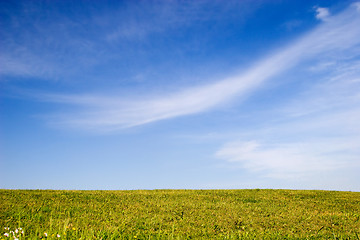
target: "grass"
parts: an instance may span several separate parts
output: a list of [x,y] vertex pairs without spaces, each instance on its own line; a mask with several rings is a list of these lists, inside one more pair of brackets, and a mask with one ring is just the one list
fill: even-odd
[[360,192],[284,190],[257,190],[162,190],[110,191],[71,191],[49,190],[0,190],[0,225],[2,232],[0,239],[11,239],[2,234],[10,231],[6,227],[14,230],[20,228],[25,232],[19,235],[19,239],[172,239],[359,239],[360,233]]

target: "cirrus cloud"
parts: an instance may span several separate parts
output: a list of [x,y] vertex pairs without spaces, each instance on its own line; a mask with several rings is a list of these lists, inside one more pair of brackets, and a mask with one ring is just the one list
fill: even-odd
[[312,31],[287,46],[264,58],[242,73],[206,85],[186,88],[175,93],[165,93],[161,96],[148,94],[143,97],[130,97],[108,96],[83,94],[79,95],[53,94],[48,94],[41,99],[45,101],[51,101],[71,105],[77,108],[75,112],[56,114],[48,118],[52,121],[61,125],[92,130],[118,131],[120,129],[132,127],[167,119],[203,112],[215,108],[236,98],[244,97],[262,86],[278,75],[305,61],[317,61],[323,57],[334,56],[341,60],[348,53],[360,46],[360,14],[354,5],[335,16],[328,16],[323,10],[319,10],[322,17],[328,17],[329,21],[324,22]]

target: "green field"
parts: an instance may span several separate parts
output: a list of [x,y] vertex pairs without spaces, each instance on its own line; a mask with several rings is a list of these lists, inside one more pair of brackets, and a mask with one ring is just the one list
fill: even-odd
[[[360,192],[315,191],[291,190],[256,190],[156,190],[116,191],[72,191],[38,190],[0,190],[0,224],[2,233],[0,239],[13,239],[13,234],[8,232],[18,230],[17,235],[19,239],[44,239],[47,233],[47,239],[360,239]],[[3,234],[9,233],[9,238]]]

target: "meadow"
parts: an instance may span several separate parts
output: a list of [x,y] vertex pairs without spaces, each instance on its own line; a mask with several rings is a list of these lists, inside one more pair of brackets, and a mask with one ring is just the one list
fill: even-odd
[[145,190],[123,191],[74,191],[52,190],[0,190],[0,226],[2,230],[0,239],[20,239],[360,239],[360,192],[317,191],[303,190],[265,190],[255,189],[253,190]]

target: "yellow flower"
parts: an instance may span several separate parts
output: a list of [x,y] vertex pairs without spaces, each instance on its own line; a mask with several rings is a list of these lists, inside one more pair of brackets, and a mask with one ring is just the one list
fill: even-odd
[[74,226],[72,229],[72,230],[76,230]]

